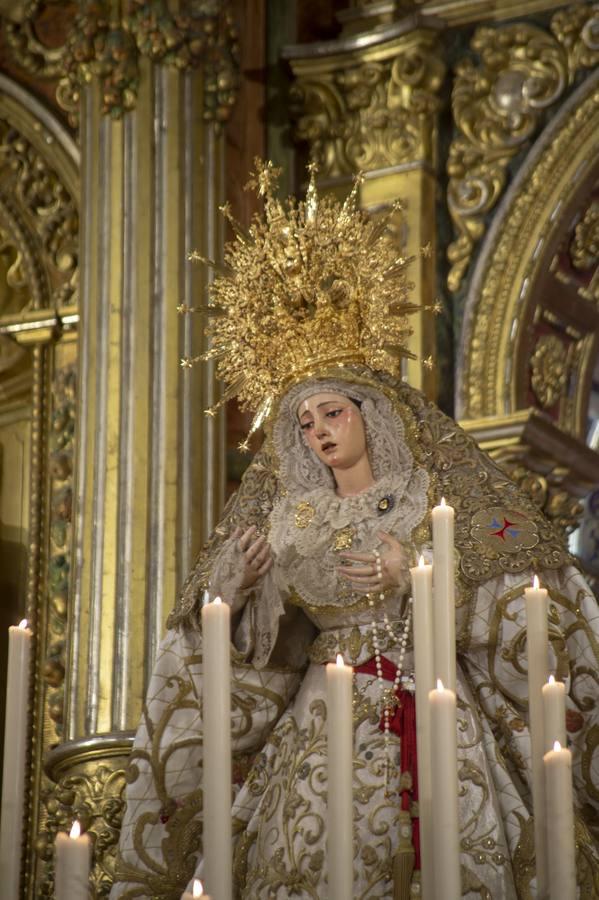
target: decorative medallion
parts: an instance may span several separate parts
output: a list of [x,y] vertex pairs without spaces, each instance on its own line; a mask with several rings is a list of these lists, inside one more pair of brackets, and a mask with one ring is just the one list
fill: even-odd
[[572,265],[578,270],[584,271],[595,267],[599,258],[599,202],[593,202],[586,211],[583,217],[576,226],[573,239],[570,248],[570,254]]
[[336,532],[334,538],[334,550],[338,551],[350,549],[352,546],[353,539],[355,535],[355,529],[351,526],[347,526],[347,527]]
[[539,541],[539,536],[536,524],[519,511],[502,507],[492,507],[486,510],[481,510],[472,517],[470,535],[478,543],[482,545],[485,552],[493,556],[509,553],[515,553],[535,547]]
[[315,509],[308,501],[302,501],[297,504],[295,512],[295,523],[298,528],[307,528],[311,523],[315,514]]
[[391,494],[384,495],[378,502],[377,505],[378,514],[383,515],[388,512],[394,507],[395,503],[395,497]]
[[535,395],[542,407],[549,408],[553,406],[562,394],[566,385],[567,375],[567,350],[563,342],[555,335],[543,335],[539,339],[531,359],[531,385]]

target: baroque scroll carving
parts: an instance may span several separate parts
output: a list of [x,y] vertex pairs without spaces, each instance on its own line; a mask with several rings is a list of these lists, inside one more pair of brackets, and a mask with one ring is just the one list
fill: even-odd
[[57,91],[57,99],[75,125],[81,88],[95,77],[101,82],[102,112],[117,119],[135,106],[139,77],[139,62],[142,57],[181,70],[200,67],[204,75],[204,118],[217,124],[227,120],[235,98],[237,79],[237,33],[232,16],[224,3],[223,8],[209,0],[183,5],[180,12],[170,12],[166,0],[150,2],[132,0],[127,14],[117,20],[111,17],[109,3],[101,0],[90,5],[76,19],[68,39],[64,59],[65,77],[61,79]]
[[[20,68],[39,79],[50,80],[58,78],[63,70],[64,46],[50,46],[41,40],[39,34],[41,21],[49,8],[55,7],[59,14],[54,16],[54,22],[60,24],[65,18],[64,3],[60,0],[28,0],[24,5],[22,15],[18,21],[4,20],[3,29],[6,42],[6,48],[12,59]],[[67,19],[71,12],[67,10]]]
[[62,305],[75,302],[77,290],[78,262],[78,215],[74,200],[56,172],[34,146],[7,120],[0,117],[0,157],[2,164],[0,171],[0,238],[5,249],[12,244],[16,255],[7,275],[7,283],[14,287],[26,284],[29,294],[27,308],[36,309],[51,305]]
[[592,265],[596,265],[599,258],[599,203],[595,202],[588,208],[580,222],[576,225],[575,232],[570,249],[570,255],[573,267],[580,270],[589,269]]
[[292,113],[296,119],[296,137],[309,143],[312,158],[318,162],[321,177],[337,177],[360,171],[389,167],[410,161],[431,159],[434,118],[440,103],[437,93],[444,77],[445,67],[434,47],[435,35],[431,32],[421,32],[416,42],[412,39],[403,46],[400,42],[382,52],[380,58],[342,66],[334,70],[319,71],[316,63],[312,72],[299,75],[291,90]]
[[75,763],[75,771],[60,778],[55,785],[48,778],[41,798],[45,808],[45,827],[38,837],[36,845],[37,853],[46,864],[41,878],[36,887],[38,897],[48,899],[54,896],[54,846],[57,831],[69,831],[75,818],[81,823],[82,829],[90,835],[93,848],[93,865],[90,878],[90,897],[94,899],[108,896],[113,881],[116,852],[124,808],[125,771],[123,766],[126,760],[125,756],[110,759],[110,764],[98,764],[94,758]]
[[599,62],[599,5],[580,4],[555,14],[551,21],[551,34],[531,24],[517,24],[499,28],[483,27],[476,29],[470,48],[481,58],[479,63],[467,58],[457,65],[452,97],[452,111],[457,133],[451,144],[447,166],[449,179],[447,200],[457,237],[447,248],[450,267],[447,282],[450,290],[455,293],[461,285],[476,245],[486,231],[486,218],[497,203],[507,183],[509,164],[541,127],[544,121],[544,111],[559,100],[581,70],[590,69]]
[[554,334],[541,336],[537,342],[531,361],[531,384],[536,397],[543,408],[549,408],[557,401],[566,385],[568,370],[567,350],[561,339]]

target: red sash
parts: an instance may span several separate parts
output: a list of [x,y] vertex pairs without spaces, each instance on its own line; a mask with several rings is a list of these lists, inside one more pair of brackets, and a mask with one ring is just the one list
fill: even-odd
[[[409,811],[412,800],[418,802],[418,779],[416,729],[415,696],[413,692],[397,688],[396,693],[399,702],[389,719],[389,730],[398,736],[401,742],[400,755],[400,774],[408,773],[411,777],[411,787],[406,786],[406,778],[400,784],[401,810]],[[419,818],[415,816],[412,820],[412,837],[415,853],[415,869],[420,870],[420,847]],[[394,683],[397,670],[395,664],[381,655],[382,676],[387,681]],[[377,676],[376,660],[373,658],[363,664],[354,668],[355,673]],[[380,729],[384,732],[384,715],[379,725]]]

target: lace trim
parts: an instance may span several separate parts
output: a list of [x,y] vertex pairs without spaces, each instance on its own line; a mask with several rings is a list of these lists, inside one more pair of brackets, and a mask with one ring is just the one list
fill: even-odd
[[[356,597],[345,583],[336,576],[340,545],[361,552],[369,552],[384,545],[377,535],[381,529],[391,533],[400,541],[409,544],[414,530],[427,515],[429,479],[427,471],[415,466],[413,455],[406,442],[403,422],[387,397],[368,386],[348,384],[340,380],[316,380],[292,389],[283,400],[273,431],[273,440],[281,465],[281,478],[286,487],[286,494],[275,502],[270,518],[270,540],[278,565],[286,574],[286,587],[296,590],[307,604],[315,608],[334,605],[345,606],[356,602]],[[326,389],[360,401],[366,431],[368,452],[377,483],[358,495],[342,498],[335,494],[332,473],[304,441],[296,416],[297,405],[308,396]],[[390,495],[393,499],[391,508],[382,515],[377,501]],[[405,578],[402,587],[410,582],[407,564]],[[342,545],[337,538],[345,528]]]
[[286,485],[290,493],[304,494],[317,488],[334,488],[335,484],[330,468],[320,460],[304,440],[299,425],[296,412],[299,404],[313,394],[325,391],[338,393],[361,402],[361,411],[365,426],[368,453],[374,476],[377,481],[392,471],[398,485],[405,487],[410,479],[414,463],[413,456],[406,443],[404,425],[401,418],[389,399],[381,393],[368,386],[334,379],[319,380],[315,379],[292,388],[282,401],[277,419],[273,429],[273,443],[278,456],[282,483]]
[[209,589],[212,600],[215,596],[220,596],[222,600],[232,607],[232,612],[238,611],[244,604],[250,591],[240,589],[244,570],[242,553],[238,548],[238,543],[236,538],[229,537],[224,543],[214,563],[209,582]]
[[[382,529],[392,534],[406,545],[410,545],[413,531],[427,515],[428,474],[422,470],[417,470],[401,495],[401,482],[397,484],[394,478],[386,478],[358,496],[340,499],[330,490],[322,488],[311,492],[301,502],[303,511],[309,505],[313,513],[310,523],[298,526],[297,520],[298,500],[292,496],[283,497],[275,504],[270,520],[270,539],[278,567],[285,572],[287,588],[296,590],[307,604],[313,607],[337,605],[346,607],[356,603],[357,598],[346,583],[337,576],[336,568],[340,561],[336,538],[341,530],[347,528],[348,543],[342,544],[360,552],[370,552],[385,545],[376,533]],[[377,509],[376,498],[391,493],[396,500],[392,511],[381,516]],[[409,584],[408,559],[400,590]]]

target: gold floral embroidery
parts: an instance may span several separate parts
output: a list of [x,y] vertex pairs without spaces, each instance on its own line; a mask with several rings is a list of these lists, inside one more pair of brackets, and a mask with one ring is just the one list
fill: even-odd
[[334,546],[334,550],[338,551],[350,549],[355,535],[355,528],[348,526],[335,533]]
[[315,514],[315,510],[311,503],[307,501],[301,501],[296,505],[295,519],[295,523],[297,527],[302,529],[308,527],[311,523]]

